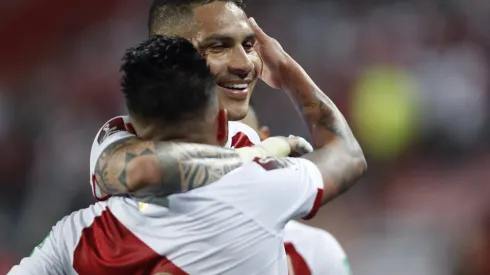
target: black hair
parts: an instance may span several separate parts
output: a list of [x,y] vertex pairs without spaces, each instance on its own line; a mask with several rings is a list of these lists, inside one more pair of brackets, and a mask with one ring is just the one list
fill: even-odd
[[189,16],[192,16],[192,10],[194,7],[203,5],[218,1],[225,2],[231,2],[243,9],[244,5],[243,0],[154,0],[151,6],[149,13],[148,28],[150,35],[158,34],[177,34],[173,30],[187,23]]
[[121,68],[123,75],[121,84],[127,107],[131,115],[135,116],[144,123],[160,123],[176,125],[185,122],[189,119],[194,119],[204,115],[209,105],[217,102],[217,97],[214,78],[209,69],[205,60],[192,45],[190,41],[180,37],[159,35],[153,36],[136,46],[127,50],[123,58],[123,64]]

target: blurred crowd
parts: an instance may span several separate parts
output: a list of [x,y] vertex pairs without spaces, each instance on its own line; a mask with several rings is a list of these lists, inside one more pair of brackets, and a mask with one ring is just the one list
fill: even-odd
[[[299,62],[346,116],[368,157],[369,173],[355,188],[325,207],[311,224],[328,230],[338,238],[349,256],[354,274],[435,275],[490,275],[490,0],[360,1],[255,0],[247,4],[247,12]],[[7,270],[41,241],[59,219],[75,210],[86,207],[93,202],[89,186],[89,152],[96,132],[109,118],[126,112],[119,88],[119,65],[124,50],[147,36],[146,23],[150,1],[114,0],[95,1],[18,0],[0,2],[0,153],[0,273]],[[299,134],[308,137],[308,133],[286,95],[260,84],[252,98],[260,120],[276,135]]]

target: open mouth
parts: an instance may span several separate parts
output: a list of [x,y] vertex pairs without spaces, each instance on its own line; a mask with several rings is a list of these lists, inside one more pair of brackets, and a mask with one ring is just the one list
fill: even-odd
[[248,88],[249,84],[243,83],[245,84],[217,84],[220,86],[227,89],[234,90],[244,90]]
[[247,97],[248,95],[248,89],[250,84],[248,83],[219,83],[218,86],[221,87],[224,92],[229,96],[233,98],[239,99],[243,99]]

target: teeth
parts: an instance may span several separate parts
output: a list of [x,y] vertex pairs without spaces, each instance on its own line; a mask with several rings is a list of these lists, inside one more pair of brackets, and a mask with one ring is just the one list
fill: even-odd
[[244,89],[248,88],[248,84],[225,84],[221,86],[223,86],[223,87],[231,89]]

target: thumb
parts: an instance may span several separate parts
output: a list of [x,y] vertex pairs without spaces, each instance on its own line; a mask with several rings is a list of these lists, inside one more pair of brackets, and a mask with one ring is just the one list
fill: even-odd
[[258,25],[253,17],[250,17],[248,21],[259,42],[263,42],[269,38],[269,37]]

